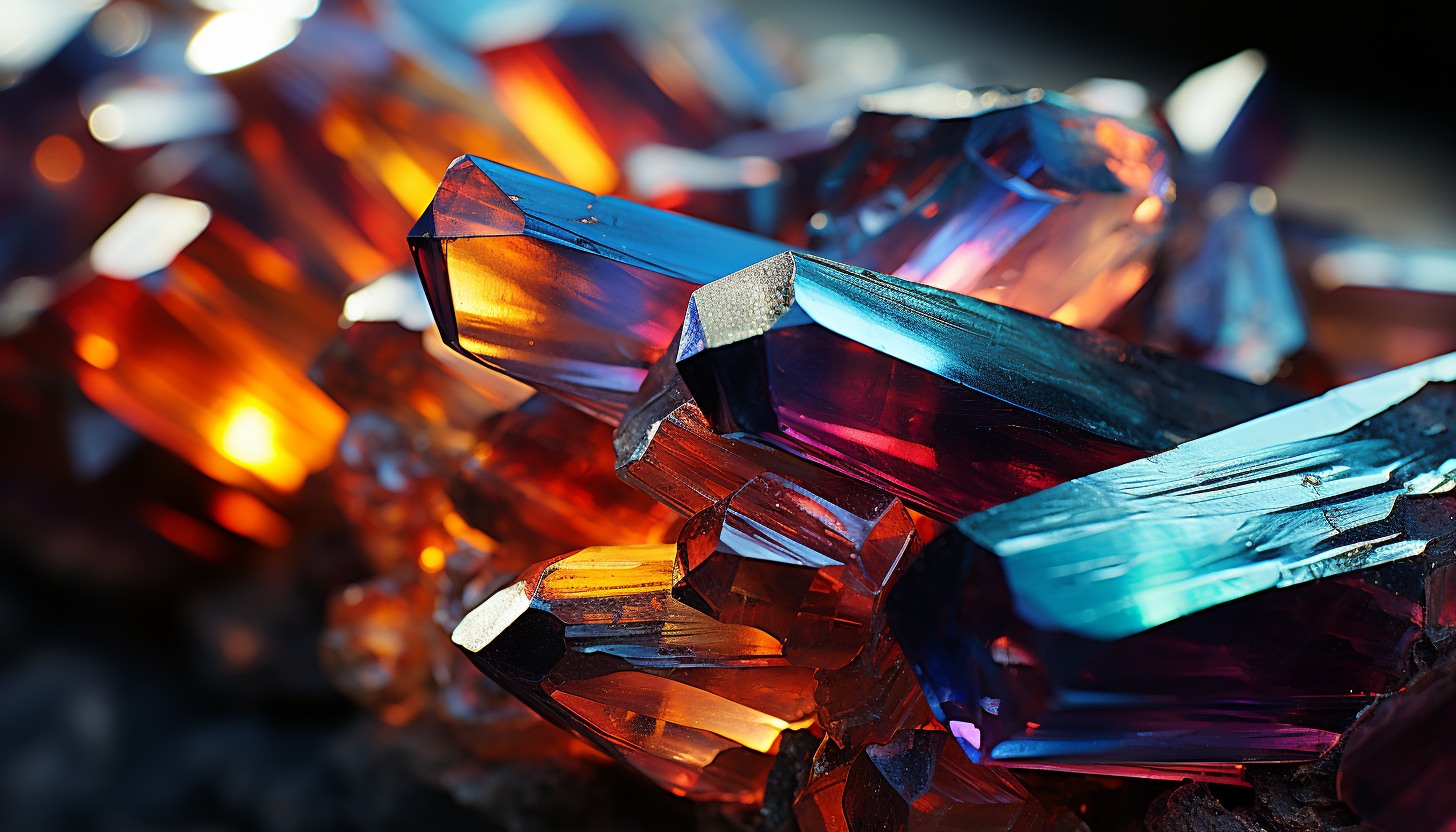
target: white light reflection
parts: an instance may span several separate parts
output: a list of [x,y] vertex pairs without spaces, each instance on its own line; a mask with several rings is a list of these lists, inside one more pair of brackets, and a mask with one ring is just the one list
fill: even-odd
[[192,39],[186,50],[186,64],[200,74],[208,75],[231,71],[253,63],[285,47],[296,38],[302,26],[296,18],[244,11],[231,11],[218,14],[202,26]]
[[130,53],[147,41],[151,31],[151,14],[147,7],[135,0],[115,0],[93,18],[87,32],[90,41],[97,50],[110,57],[119,57]]
[[306,19],[316,13],[319,8],[319,0],[193,0],[194,5],[207,10],[217,12],[247,12],[283,18]]
[[1332,290],[1345,286],[1395,288],[1418,292],[1456,295],[1456,252],[1451,249],[1406,247],[1365,241],[1342,244],[1319,255],[1311,265],[1311,275],[1314,282],[1323,289]]
[[1076,99],[1083,106],[1092,111],[1121,118],[1130,119],[1142,116],[1147,109],[1148,99],[1147,91],[1142,85],[1132,81],[1106,78],[1089,78],[1067,89],[1066,94]]
[[73,37],[94,13],[104,5],[105,0],[0,0],[0,74],[18,73],[43,64]]
[[110,277],[127,280],[139,278],[168,266],[184,248],[199,236],[209,223],[212,215],[210,207],[202,202],[158,194],[148,194],[140,199],[97,240],[91,251],[90,264],[96,272]]
[[762,187],[777,181],[781,174],[780,166],[773,160],[764,156],[721,157],[689,149],[660,145],[646,145],[634,151],[626,160],[624,165],[632,192],[648,200],[681,190],[718,191]]
[[433,324],[433,316],[420,281],[413,273],[394,272],[383,276],[366,286],[350,294],[344,301],[343,318],[350,322],[377,321],[396,321],[405,328],[415,331],[424,331]]
[[1164,106],[1167,121],[1179,143],[1189,154],[1203,154],[1213,150],[1233,123],[1243,105],[1266,71],[1267,61],[1260,51],[1249,49],[1191,74],[1169,96]]
[[184,139],[221,134],[237,126],[238,107],[226,91],[212,82],[180,85],[155,80],[115,89],[104,94],[88,115],[88,128],[98,141],[118,149],[146,147]]

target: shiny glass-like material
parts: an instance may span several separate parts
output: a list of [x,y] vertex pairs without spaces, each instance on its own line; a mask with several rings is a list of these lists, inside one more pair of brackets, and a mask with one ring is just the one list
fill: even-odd
[[453,163],[429,208],[410,232],[409,241],[443,340],[467,356],[564,399],[604,421],[617,422],[654,361],[662,355],[675,333],[691,289],[788,248],[772,240],[610,197],[602,197],[468,155]]
[[891,591],[889,626],[912,664],[936,714],[975,760],[1011,765],[1158,778],[1238,781],[1237,766],[1252,761],[1307,761],[1323,753],[1373,700],[1400,687],[1424,616],[1418,590],[1410,592],[1409,564],[1252,595],[1115,641],[1105,642],[1036,629],[1018,614],[1002,573],[1003,561],[951,529],[932,542]]
[[845,749],[828,739],[815,755],[808,782],[793,806],[800,828],[808,832],[927,832],[931,830],[962,832],[1041,832],[1045,827],[1045,811],[1015,778],[1003,769],[973,764],[945,731],[904,730],[897,733],[885,743]]
[[919,728],[933,721],[895,646],[882,636],[884,591],[920,548],[912,519],[898,500],[856,483],[830,500],[765,473],[689,520],[675,546],[591,547],[538,565],[465,616],[452,637],[480,667],[537,709],[679,793],[710,799],[753,801],[760,792],[780,731],[816,722],[837,735],[877,736],[877,726]]
[[1020,613],[1036,626],[1104,640],[1132,634],[1202,609],[1269,588],[1296,584],[1422,554],[1428,543],[1456,531],[1456,519],[1424,515],[1421,508],[1456,485],[1456,353],[1339,388],[1323,396],[1181,446],[1166,453],[1111,469],[963,519],[958,525],[968,536],[1000,555]]
[[695,291],[688,309],[678,353],[678,370],[714,429],[721,434],[748,434],[898,495],[939,518],[950,519],[1161,450],[1274,409],[1292,398],[1289,394],[1240,382],[1175,358],[993,304],[804,255],[785,253]]
[[940,84],[866,96],[867,106],[819,185],[823,208],[810,224],[811,247],[826,257],[1027,311],[1076,326],[1095,327],[1123,305],[1145,282],[1173,192],[1167,153],[1153,129],[1083,109],[1068,97],[1035,89],[1015,94],[999,88],[960,90]]

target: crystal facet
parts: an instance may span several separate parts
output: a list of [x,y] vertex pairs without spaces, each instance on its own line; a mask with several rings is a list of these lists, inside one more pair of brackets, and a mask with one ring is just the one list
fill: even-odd
[[788,248],[784,244],[702,221],[583,191],[468,155],[453,163],[431,205],[409,233],[410,244],[444,342],[486,365],[559,396],[593,415],[615,424],[652,364],[671,342],[692,288]]
[[1166,152],[1151,129],[1085,110],[1067,97],[1036,89],[1014,94],[1003,89],[959,90],[941,84],[865,96],[864,111],[819,185],[824,207],[811,223],[811,247],[824,256],[1082,326],[1097,326],[1146,282],[1172,188]]
[[1046,813],[1015,778],[1002,769],[973,764],[945,731],[905,730],[896,733],[885,743],[843,750],[830,739],[816,753],[808,782],[795,804],[795,816],[804,832],[845,832],[947,830],[970,832],[1042,832]]
[[945,520],[1152,453],[1272,410],[1294,397],[1279,391],[1256,387],[1110,337],[1080,331],[1012,309],[799,254],[784,253],[693,292],[678,351],[678,369],[716,432],[751,434],[815,462],[868,481]]
[[887,737],[897,727],[920,728],[932,719],[896,648],[882,633],[884,590],[920,547],[912,519],[898,500],[856,483],[830,501],[773,474],[763,474],[689,520],[675,546],[592,547],[538,565],[464,617],[453,637],[480,667],[533,706],[672,789],[695,796],[748,802],[760,791],[780,731],[819,722],[831,734]]
[[1451,490],[1456,479],[1456,384],[1456,353],[1339,388],[1323,396],[1185,444],[1169,452],[1092,475],[963,519],[958,525],[969,536],[1000,555],[1020,613],[1037,626],[1102,639],[1121,637],[1259,590],[1304,582],[1421,554],[1429,542],[1456,531],[1456,520],[1426,511],[1434,496]]
[[1237,765],[1245,762],[1309,760],[1324,752],[1370,701],[1399,687],[1422,621],[1421,603],[1393,589],[1409,583],[1399,574],[1367,573],[1251,595],[1109,643],[1035,629],[1018,616],[1001,571],[1003,561],[951,529],[931,544],[891,591],[889,627],[909,657],[937,715],[976,760],[1012,765],[1139,776],[1237,781]]

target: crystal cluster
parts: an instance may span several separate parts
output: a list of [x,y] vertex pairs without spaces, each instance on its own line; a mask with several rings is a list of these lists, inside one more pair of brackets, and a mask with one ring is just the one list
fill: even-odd
[[[1283,212],[1271,186],[1290,151],[1286,108],[1255,51],[1199,71],[1152,110],[1137,84],[1098,78],[1061,91],[953,84],[934,67],[908,72],[896,45],[868,36],[818,44],[796,67],[716,6],[661,12],[649,49],[614,15],[571,6],[399,1],[243,10],[222,6],[186,48],[145,28],[107,74],[84,62],[35,78],[81,103],[89,136],[47,110],[36,84],[0,65],[0,151],[23,146],[31,200],[0,190],[0,387],[32,423],[67,419],[77,476],[100,477],[145,436],[205,487],[125,496],[147,533],[220,567],[243,540],[283,562],[306,550],[347,549],[352,567],[327,568],[316,665],[338,691],[415,744],[413,767],[488,813],[524,800],[532,785],[637,778],[755,829],[1085,832],[1127,828],[1285,832],[1370,825],[1384,832],[1450,827],[1455,808],[1441,793],[1456,634],[1456,370],[1450,288],[1430,276],[1451,255],[1361,238]],[[196,615],[225,666],[258,666],[270,648],[261,625],[208,608]],[[249,71],[207,43],[236,14],[293,33]],[[106,20],[152,20],[176,27],[176,10],[121,0]],[[1255,789],[1233,813],[1203,783]],[[1196,780],[1153,799],[1138,781]]]

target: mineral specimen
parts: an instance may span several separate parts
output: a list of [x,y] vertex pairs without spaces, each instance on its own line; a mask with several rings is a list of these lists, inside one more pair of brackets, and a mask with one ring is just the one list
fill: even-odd
[[409,233],[410,244],[444,342],[484,364],[561,397],[606,422],[617,423],[651,365],[671,342],[693,288],[788,248],[769,239],[608,197],[601,197],[470,155],[453,162],[429,208]]
[[1367,572],[1254,594],[1109,643],[1039,630],[1018,617],[1000,568],[1006,562],[950,530],[928,546],[891,592],[889,627],[910,659],[937,715],[976,761],[1088,772],[1238,782],[1238,763],[1313,759],[1331,745],[1365,705],[1401,686],[1423,617],[1419,593],[1401,590],[1409,582],[1387,572]]
[[1006,770],[971,763],[950,736],[942,731],[907,730],[898,732],[884,744],[870,744],[857,749],[843,749],[828,739],[815,755],[811,775],[794,808],[801,829],[807,832],[868,832],[872,830],[915,832],[922,830],[965,830],[969,832],[1042,832],[1046,812]]
[[1267,412],[1293,398],[1287,393],[1243,383],[1171,357],[994,304],[795,253],[784,253],[694,291],[677,353],[678,371],[717,433],[749,435],[903,497],[918,508],[947,520],[1140,457]]
[[1456,532],[1456,523],[1434,509],[1456,482],[1456,375],[1455,353],[1339,388],[1321,397],[1182,445],[1166,453],[1104,471],[961,520],[963,532],[1000,556],[1020,614],[1035,626],[1101,639],[1118,638],[1263,589],[1305,582],[1422,554],[1429,543]]
[[835,152],[835,160],[819,183],[822,209],[810,222],[811,248],[826,257],[1027,311],[1078,326],[1097,326],[1146,282],[1173,189],[1167,154],[1151,125],[1140,126],[1083,109],[1068,97],[1038,89],[1015,93],[999,88],[969,90],[934,84],[865,96],[855,128]]
[[[863,486],[827,498],[815,495],[778,476],[764,473],[687,522],[676,546],[591,547],[538,565],[464,617],[453,637],[479,666],[537,709],[677,792],[705,798],[752,802],[759,796],[780,731],[816,722],[839,735],[922,727],[930,718],[893,645],[882,637],[883,591],[919,548],[912,518],[897,500]],[[861,680],[863,665],[835,676],[857,659],[885,675]],[[822,707],[816,705],[816,687],[823,687]]]

